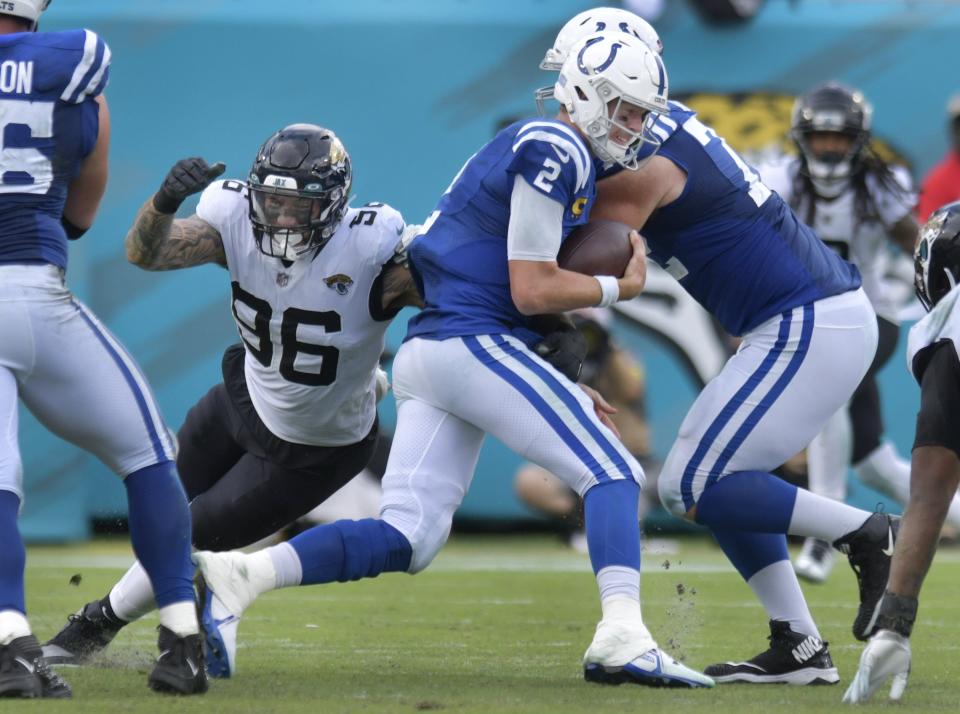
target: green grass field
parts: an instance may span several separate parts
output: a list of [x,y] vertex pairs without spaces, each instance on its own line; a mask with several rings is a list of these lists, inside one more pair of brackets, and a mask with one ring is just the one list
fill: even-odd
[[[393,574],[362,582],[288,589],[264,595],[248,612],[242,624],[237,677],[213,682],[207,696],[172,702],[147,690],[145,679],[155,651],[155,619],[149,618],[125,629],[95,667],[62,669],[75,690],[73,702],[5,702],[0,711],[167,712],[172,704],[184,712],[410,712],[432,710],[459,712],[659,712],[765,712],[785,708],[798,712],[841,710],[840,699],[855,670],[861,648],[850,633],[857,598],[854,576],[841,562],[827,585],[805,587],[809,602],[842,676],[839,686],[809,687],[727,685],[700,691],[656,690],[634,686],[606,687],[583,682],[579,664],[600,612],[588,559],[547,536],[455,537],[429,570],[415,577]],[[766,646],[766,617],[748,589],[716,549],[699,537],[679,540],[677,552],[667,552],[655,543],[644,552],[643,603],[646,622],[661,645],[697,668],[723,659],[750,657]],[[891,705],[881,698],[865,710],[960,711],[960,629],[957,596],[960,579],[960,552],[946,549],[939,554],[925,588],[914,638],[914,672],[902,705]],[[105,593],[131,559],[129,548],[124,540],[102,540],[75,546],[29,548],[27,573],[28,603],[33,628],[42,640],[59,630],[68,612]]]

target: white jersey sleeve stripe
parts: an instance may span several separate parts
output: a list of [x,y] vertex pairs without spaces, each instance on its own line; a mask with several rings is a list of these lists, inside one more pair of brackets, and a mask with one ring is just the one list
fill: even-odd
[[89,30],[84,30],[85,37],[84,44],[83,53],[80,61],[75,68],[69,83],[60,96],[61,100],[68,102],[72,101],[77,102],[79,100],[70,100],[95,62],[97,51],[98,39],[97,35]]
[[538,130],[524,133],[512,146],[514,153],[524,142],[535,140],[547,142],[556,146],[572,157],[577,171],[577,185],[575,191],[579,191],[586,185],[589,174],[589,169],[583,162],[583,158],[573,143],[562,137],[552,133]]
[[104,52],[99,68],[86,85],[85,89],[81,92],[76,101],[78,103],[88,96],[94,96],[102,91],[102,81],[111,59],[111,52],[108,46],[104,45]]
[[576,146],[585,165],[589,166],[591,163],[591,155],[579,134],[569,127],[565,125],[554,122],[538,121],[531,121],[526,124],[518,131],[517,138],[525,132],[531,129],[548,129],[566,135]]

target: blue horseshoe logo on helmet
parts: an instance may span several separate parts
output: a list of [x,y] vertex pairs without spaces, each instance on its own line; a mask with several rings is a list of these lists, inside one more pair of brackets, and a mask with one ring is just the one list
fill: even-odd
[[[603,41],[603,37],[594,37],[587,41],[584,46],[580,51],[578,55],[578,66],[581,72],[586,75],[592,74],[583,63],[583,56],[586,50],[592,45]],[[624,45],[618,42],[613,42],[611,46],[610,53],[608,57],[605,61],[595,68],[594,72],[601,72],[608,68],[615,59],[618,49]]]

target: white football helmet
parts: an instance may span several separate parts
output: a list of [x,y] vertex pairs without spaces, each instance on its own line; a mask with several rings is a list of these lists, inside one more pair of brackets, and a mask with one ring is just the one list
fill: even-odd
[[620,31],[639,39],[658,54],[662,55],[663,45],[658,33],[647,21],[635,14],[621,8],[597,7],[580,13],[567,22],[559,32],[552,47],[546,53],[540,64],[540,69],[552,71],[560,70],[572,46],[587,36],[602,32],[613,32]]
[[[653,156],[662,142],[651,131],[658,114],[669,112],[667,73],[660,56],[642,41],[619,32],[606,32],[585,38],[571,48],[554,88],[554,96],[563,105],[573,122],[586,136],[596,156],[607,163],[617,163],[629,169],[637,169],[642,164],[637,155],[644,149],[644,162]],[[627,126],[618,118],[637,109],[646,114],[642,129],[637,131]]]
[[31,21],[35,27],[42,12],[46,10],[52,0],[6,0],[0,4],[0,14],[9,15],[26,19]]

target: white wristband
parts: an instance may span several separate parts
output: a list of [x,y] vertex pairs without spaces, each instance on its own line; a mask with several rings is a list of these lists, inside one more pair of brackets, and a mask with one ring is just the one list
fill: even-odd
[[601,299],[597,307],[608,307],[619,301],[619,288],[618,279],[613,276],[601,275],[603,276],[594,276],[601,288]]

